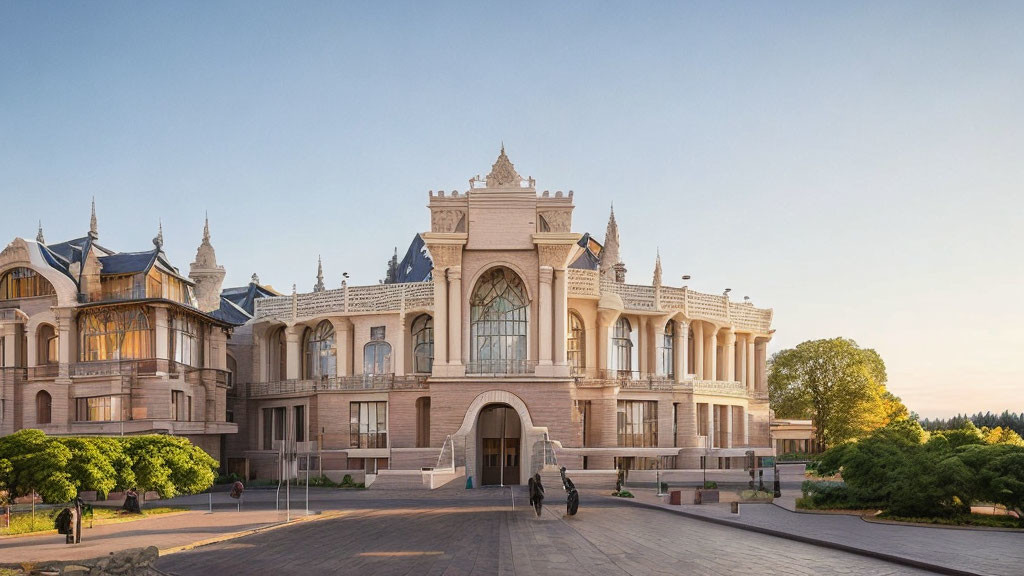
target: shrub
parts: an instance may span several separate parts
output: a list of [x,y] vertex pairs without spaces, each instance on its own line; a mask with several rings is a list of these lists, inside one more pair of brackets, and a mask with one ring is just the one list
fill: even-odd
[[804,498],[808,499],[812,507],[827,508],[844,508],[852,505],[848,489],[844,482],[838,482],[805,480],[801,486],[801,491]]
[[669,489],[669,486],[667,482],[661,482],[660,485],[660,492],[663,493],[667,493]]
[[717,482],[713,481],[705,481],[703,485],[703,489],[708,490],[714,490],[718,489],[718,485]]
[[615,496],[625,498],[634,498],[634,495],[630,492],[626,490],[619,490],[621,491],[613,492],[612,495]]

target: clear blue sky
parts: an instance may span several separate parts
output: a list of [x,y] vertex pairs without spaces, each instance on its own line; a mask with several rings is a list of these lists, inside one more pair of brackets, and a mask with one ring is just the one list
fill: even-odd
[[713,293],[732,287],[733,295],[776,310],[774,351],[808,339],[843,335],[880,351],[888,366],[891,389],[924,417],[980,410],[1024,410],[1022,217],[1024,213],[1024,2],[614,4],[432,3],[2,2],[0,9],[0,238],[33,237],[40,218],[49,242],[80,236],[87,230],[89,198],[97,196],[101,242],[120,251],[146,249],[162,217],[168,255],[183,269],[193,258],[207,209],[214,243],[231,285],[245,283],[252,272],[282,290],[311,288],[319,253],[331,286],[347,271],[356,283],[376,283],[394,246],[403,252],[414,234],[428,228],[427,190],[466,188],[469,176],[487,173],[502,140],[521,174],[537,177],[539,189],[576,191],[575,229],[603,234],[610,203],[615,202],[630,281],[649,281],[659,246],[668,283],[691,273],[691,287]]

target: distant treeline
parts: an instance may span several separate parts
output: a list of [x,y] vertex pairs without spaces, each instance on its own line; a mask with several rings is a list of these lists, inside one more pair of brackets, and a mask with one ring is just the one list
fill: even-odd
[[958,429],[963,427],[967,422],[971,422],[978,428],[984,427],[993,428],[997,427],[1008,428],[1024,436],[1024,413],[1015,413],[1008,410],[999,415],[988,412],[983,413],[979,412],[973,415],[958,415],[948,419],[924,419],[920,420],[921,427],[928,431]]

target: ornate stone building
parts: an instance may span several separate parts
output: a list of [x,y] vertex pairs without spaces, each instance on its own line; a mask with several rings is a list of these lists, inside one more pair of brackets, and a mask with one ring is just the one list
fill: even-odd
[[[235,327],[251,320],[252,306],[230,291],[220,294],[225,269],[217,264],[207,225],[189,278],[182,275],[164,255],[162,226],[149,250],[119,253],[100,244],[94,203],[87,235],[61,243],[46,243],[41,226],[35,241],[16,238],[0,253],[0,435],[34,427],[55,435],[95,435],[165,433],[185,436],[217,458],[221,458],[227,437],[239,431],[227,415],[227,397],[234,384],[235,361],[228,353],[228,341]],[[276,294],[252,284],[249,291],[261,296]]]
[[[392,257],[386,283],[325,288],[321,271],[313,292],[256,298],[253,319],[237,330],[228,347],[239,363],[239,382],[228,402],[241,430],[228,447],[230,468],[253,477],[276,477],[278,449],[292,445],[312,455],[309,464],[335,477],[353,471],[382,475],[419,475],[422,467],[452,467],[474,479],[474,484],[518,483],[553,460],[575,470],[666,469],[731,466],[749,450],[771,455],[765,365],[772,313],[749,303],[663,284],[659,257],[651,284],[626,284],[614,212],[609,220],[604,245],[573,230],[574,193],[538,193],[533,178],[521,178],[503,150],[486,178],[472,177],[467,191],[429,193],[430,230],[419,235],[402,264]],[[427,274],[410,274],[422,266],[420,251],[432,261]],[[212,270],[200,257],[199,270]]]

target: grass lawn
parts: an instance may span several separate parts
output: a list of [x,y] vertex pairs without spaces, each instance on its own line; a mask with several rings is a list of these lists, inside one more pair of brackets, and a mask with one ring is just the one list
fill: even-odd
[[[4,536],[42,532],[54,532],[54,519],[61,509],[55,509],[37,510],[35,517],[30,513],[13,513],[9,528],[0,528],[0,535]],[[188,508],[159,507],[143,508],[141,514],[123,514],[119,508],[109,508],[93,507],[92,526],[134,521],[152,516],[178,512],[188,511]],[[87,528],[91,525],[87,515],[83,520],[83,526]]]

